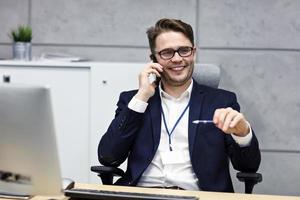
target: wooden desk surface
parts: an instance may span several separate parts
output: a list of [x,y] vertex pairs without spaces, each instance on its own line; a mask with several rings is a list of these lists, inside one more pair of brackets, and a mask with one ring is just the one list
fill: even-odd
[[[110,190],[114,191],[135,192],[150,193],[163,194],[184,195],[191,196],[195,196],[199,197],[199,200],[300,200],[300,197],[292,196],[286,196],[264,195],[253,194],[227,193],[214,192],[192,191],[179,190],[161,189],[146,188],[136,187],[128,187],[116,186],[112,186],[93,184],[86,184],[78,183],[74,185],[76,188],[97,189]],[[35,200],[66,200],[69,199],[63,196],[47,197],[37,196],[30,199]]]

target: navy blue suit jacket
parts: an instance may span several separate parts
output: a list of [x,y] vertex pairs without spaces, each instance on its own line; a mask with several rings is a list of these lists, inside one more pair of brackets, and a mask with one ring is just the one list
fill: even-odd
[[[229,170],[229,157],[235,170],[246,172],[256,172],[260,163],[260,153],[257,139],[254,133],[250,146],[241,148],[232,138],[230,135],[224,133],[212,124],[200,124],[196,125],[192,123],[193,120],[202,119],[212,119],[214,112],[217,108],[222,108],[231,107],[239,112],[240,108],[234,93],[219,89],[215,89],[198,84],[194,81],[190,102],[188,136],[191,161],[194,171],[199,181],[199,186],[202,190],[209,191],[233,192],[233,188]],[[154,96],[149,99],[147,108],[145,113],[138,113],[128,108],[128,104],[137,91],[130,91],[121,93],[117,106],[116,114],[107,131],[101,139],[98,148],[98,155],[100,163],[107,166],[118,166],[128,158],[128,162],[127,169],[124,176],[117,181],[115,184],[131,186],[135,186],[138,182],[142,174],[151,162],[157,150],[159,143],[161,131],[161,99],[157,88]]]

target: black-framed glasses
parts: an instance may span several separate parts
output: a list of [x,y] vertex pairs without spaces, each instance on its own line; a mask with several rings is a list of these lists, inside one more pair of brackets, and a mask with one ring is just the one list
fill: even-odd
[[158,52],[155,52],[164,60],[168,60],[174,57],[174,56],[176,52],[182,57],[188,57],[192,55],[193,51],[194,48],[189,46],[183,46],[181,47],[180,47],[176,50],[175,50],[171,48],[164,49]]

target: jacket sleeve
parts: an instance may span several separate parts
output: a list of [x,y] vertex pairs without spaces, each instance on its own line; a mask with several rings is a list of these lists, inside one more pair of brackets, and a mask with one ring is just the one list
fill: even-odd
[[143,113],[139,113],[132,110],[128,108],[128,104],[131,99],[135,93],[131,92],[125,92],[121,94],[119,100],[117,104],[117,109],[115,113],[115,118],[113,119],[106,132],[101,139],[98,148],[98,158],[101,164],[108,166],[118,166],[125,161],[129,154],[132,144],[134,143],[135,137],[142,123]]
[[[253,128],[252,130],[253,136],[251,140],[250,145],[245,147],[240,147],[234,140],[231,135],[226,135],[227,151],[228,154],[231,160],[231,162],[234,168],[235,169],[239,171],[246,172],[255,172],[258,170],[261,160],[261,155],[260,153],[258,141],[256,137]],[[231,97],[231,102],[229,106],[230,107],[231,107],[235,110],[240,111],[240,107],[238,103],[235,95],[234,94],[232,99]]]

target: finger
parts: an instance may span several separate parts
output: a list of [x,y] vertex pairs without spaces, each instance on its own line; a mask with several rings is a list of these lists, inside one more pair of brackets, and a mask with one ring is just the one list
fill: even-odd
[[160,72],[163,72],[163,66],[158,63],[151,63],[150,68],[155,69]]
[[155,75],[159,77],[160,77],[160,73],[164,72],[163,71],[163,68],[160,64],[156,63],[150,63],[145,69],[145,70],[148,74],[153,73],[157,74]]
[[221,109],[216,109],[213,116],[213,121],[216,125],[217,124],[219,123],[219,119],[221,111]]
[[144,77],[147,77],[152,73],[159,77],[161,76],[159,72],[158,73],[157,69],[150,66],[146,66],[148,67],[145,67],[143,71],[142,71],[140,75]]
[[246,121],[243,119],[245,119],[243,115],[244,114],[238,113],[233,119],[230,124],[229,127],[232,128],[236,127],[241,121]]
[[222,130],[227,133],[229,129],[232,122],[238,113],[237,111],[236,113],[236,111],[232,109],[228,109],[228,112],[224,120],[224,124],[223,125]]
[[215,110],[215,113],[213,119],[214,122],[217,127],[222,130],[223,126],[223,119],[225,116],[226,112],[224,108],[219,109]]
[[147,77],[148,76],[152,73],[154,73],[157,77],[161,77],[161,74],[155,69],[151,69],[153,68],[149,69],[148,69],[146,73],[147,73]]
[[222,109],[219,116],[219,123],[220,123],[224,124],[225,122],[226,117],[228,114],[232,109],[230,108],[224,108],[226,109]]

